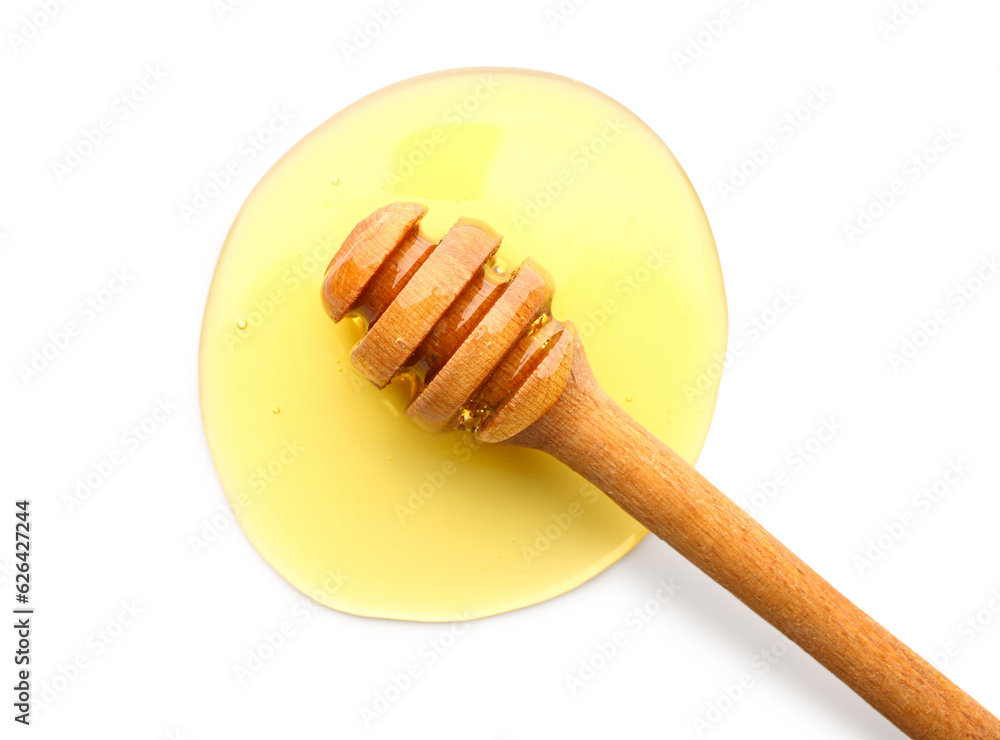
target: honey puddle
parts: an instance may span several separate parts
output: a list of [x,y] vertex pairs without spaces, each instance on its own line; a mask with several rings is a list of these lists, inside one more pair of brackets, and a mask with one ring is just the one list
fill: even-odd
[[577,323],[596,375],[608,392],[650,430],[692,462],[702,447],[714,406],[718,381],[706,375],[726,346],[726,310],[722,280],[711,232],[695,192],[665,145],[633,114],[601,93],[565,78],[520,70],[483,68],[436,73],[387,87],[342,111],[302,139],[262,179],[241,208],[223,247],[207,301],[200,346],[201,403],[206,434],[219,477],[245,534],[265,559],[295,587],[323,604],[352,614],[429,621],[482,617],[536,603],[572,589],[614,563],[640,540],[646,531],[576,474],[537,451],[478,444],[468,432],[429,435],[403,414],[411,389],[403,378],[380,392],[350,367],[349,351],[361,337],[361,319],[334,324],[324,310],[319,292],[325,267],[355,224],[388,201],[413,200],[428,206],[421,233],[439,239],[461,216],[483,220],[504,236],[495,270],[513,267],[529,256],[553,277],[553,315]]

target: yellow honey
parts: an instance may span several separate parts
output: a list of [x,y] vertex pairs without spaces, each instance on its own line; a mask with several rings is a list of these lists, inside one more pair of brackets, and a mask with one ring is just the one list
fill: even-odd
[[348,107],[306,136],[269,171],[245,201],[223,246],[205,311],[200,350],[201,401],[207,438],[219,476],[244,532],[264,558],[295,587],[323,604],[358,615],[432,621],[476,618],[517,608],[566,592],[613,564],[639,541],[646,531],[572,471],[536,451],[478,444],[467,431],[429,435],[403,414],[411,390],[401,378],[381,392],[354,372],[348,355],[361,336],[361,320],[333,323],[322,307],[320,288],[325,267],[355,224],[386,202],[409,199],[429,206],[421,232],[438,239],[462,216],[485,221],[505,237],[493,269],[501,273],[530,256],[553,277],[555,318],[576,322],[598,380],[640,422],[689,460],[695,460],[707,433],[718,387],[704,377],[726,345],[726,302],[714,242],[700,203],[680,166],[653,132],[623,106],[589,87],[561,77],[522,70],[482,68],[438,73],[395,84]]

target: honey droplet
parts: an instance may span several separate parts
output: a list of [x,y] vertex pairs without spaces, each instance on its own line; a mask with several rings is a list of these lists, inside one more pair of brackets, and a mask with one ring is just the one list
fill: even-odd
[[280,413],[280,407],[275,406],[272,410],[273,413],[276,414],[276,415]]
[[331,179],[331,184],[335,186],[339,185],[341,181],[339,177],[335,177]]
[[631,395],[627,395],[625,398],[626,402],[632,403],[631,402],[633,401],[633,397]]
[[241,320],[238,320],[236,325],[239,330],[244,330],[247,328],[247,324],[245,320],[239,319]]
[[489,262],[493,274],[500,277],[506,276],[508,272],[508,265],[500,256],[494,255]]

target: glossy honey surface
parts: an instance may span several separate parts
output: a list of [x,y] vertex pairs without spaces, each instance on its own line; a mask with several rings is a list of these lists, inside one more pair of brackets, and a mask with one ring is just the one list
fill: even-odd
[[[555,287],[553,316],[577,324],[596,376],[610,395],[651,431],[689,460],[695,460],[707,433],[718,387],[705,373],[726,345],[726,303],[714,242],[699,200],[679,165],[658,137],[626,108],[593,89],[565,78],[521,70],[483,68],[444,72],[405,81],[375,93],[334,116],[300,141],[262,179],[241,208],[223,247],[206,307],[200,347],[201,400],[206,434],[220,479],[245,533],[262,556],[297,589],[332,608],[367,616],[448,621],[485,616],[535,603],[571,589],[614,563],[640,540],[646,531],[577,475],[538,452],[476,442],[468,432],[427,433],[403,413],[412,389],[400,379],[381,392],[351,368],[350,352],[363,336],[360,319],[333,322],[323,308],[320,291],[325,268],[354,225],[381,205],[402,199],[428,206],[420,234],[439,240],[461,216],[489,223],[503,238],[495,268],[512,269],[528,257],[543,268]],[[469,297],[473,313],[485,294]],[[396,266],[401,276],[414,265]]]

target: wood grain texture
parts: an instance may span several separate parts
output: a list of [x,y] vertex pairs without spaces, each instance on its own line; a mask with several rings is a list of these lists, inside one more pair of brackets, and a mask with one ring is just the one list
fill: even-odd
[[407,409],[407,414],[427,429],[441,432],[452,423],[461,408],[473,394],[487,379],[542,308],[548,293],[544,278],[529,265],[524,265],[502,288],[497,290],[498,296],[477,324],[426,387],[423,388]]
[[[576,330],[570,321],[565,324],[551,320],[532,337],[527,337],[521,353],[513,351],[497,369],[480,394],[482,405],[492,411],[475,430],[476,439],[488,443],[503,442],[535,422],[556,403],[569,379],[573,356],[573,340]],[[530,362],[532,357],[537,358],[535,363]]]
[[328,311],[335,321],[339,321],[362,292],[377,271],[408,233],[415,228],[426,212],[426,207],[419,204],[398,202],[382,207],[357,224],[348,236],[326,270],[323,289]]
[[352,364],[381,389],[390,382],[463,290],[499,246],[500,237],[486,232],[477,226],[460,221],[446,235],[372,327],[352,353]]
[[570,379],[558,401],[538,421],[507,442],[545,451],[570,466],[610,496],[617,504],[805,650],[909,736],[918,740],[1000,740],[1000,721],[830,585],[666,445],[650,434],[608,397],[596,382],[577,339]]

